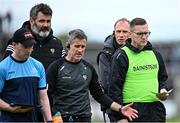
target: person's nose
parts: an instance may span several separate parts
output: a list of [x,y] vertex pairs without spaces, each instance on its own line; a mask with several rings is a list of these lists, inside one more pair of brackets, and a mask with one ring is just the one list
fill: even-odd
[[123,37],[124,36],[124,32],[122,30],[119,34],[120,37]]
[[80,47],[78,49],[79,52],[83,52],[84,48]]
[[147,37],[146,34],[142,34],[141,38],[144,39],[148,38]]
[[48,27],[49,26],[49,22],[45,21],[43,24],[44,27]]

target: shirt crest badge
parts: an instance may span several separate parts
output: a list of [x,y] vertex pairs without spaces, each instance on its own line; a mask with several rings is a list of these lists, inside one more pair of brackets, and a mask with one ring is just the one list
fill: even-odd
[[87,80],[87,75],[83,75],[83,79],[86,80]]
[[53,55],[55,51],[55,50],[56,49],[52,48],[50,50]]

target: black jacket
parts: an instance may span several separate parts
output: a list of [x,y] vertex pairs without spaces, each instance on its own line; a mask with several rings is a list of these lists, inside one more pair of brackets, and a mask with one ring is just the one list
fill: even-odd
[[[53,37],[53,32],[52,28],[51,31],[49,35],[47,36],[49,37],[43,38],[38,35],[33,33],[30,28],[30,23],[31,22],[27,21],[23,23],[22,27],[29,29],[32,33],[35,39],[35,40],[37,43],[35,44],[33,49],[34,49],[31,55],[34,58],[43,63],[43,64],[46,70],[48,66],[51,63],[55,60],[61,57],[63,48],[62,42],[57,38],[54,35]],[[9,44],[6,50],[5,57],[6,57],[12,53],[13,49],[11,46],[12,40],[13,39],[11,39],[8,44]]]
[[99,80],[101,83],[105,91],[105,93],[107,93],[108,95],[109,91],[109,80],[110,82],[109,78],[111,62],[111,58],[114,53],[114,52],[121,46],[117,44],[116,40],[114,35],[110,35],[107,37],[106,38],[104,42],[104,47],[102,51],[100,51],[97,57],[98,71],[99,76]]

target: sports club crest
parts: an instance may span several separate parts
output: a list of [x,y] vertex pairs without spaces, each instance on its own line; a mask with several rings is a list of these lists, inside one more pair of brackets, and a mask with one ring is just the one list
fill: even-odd
[[87,75],[83,75],[83,79],[86,80],[87,80]]
[[55,51],[55,50],[56,49],[52,48],[50,50],[53,55]]

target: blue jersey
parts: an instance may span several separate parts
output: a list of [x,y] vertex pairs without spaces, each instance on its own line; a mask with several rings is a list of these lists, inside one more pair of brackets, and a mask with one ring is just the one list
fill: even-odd
[[[6,102],[9,103],[27,104],[30,105],[37,105],[38,100],[37,98],[38,90],[41,89],[46,89],[46,85],[45,71],[43,65],[38,61],[31,57],[24,61],[19,61],[15,60],[12,56],[8,56],[7,58],[0,62],[0,98]],[[15,122],[22,121],[26,122],[29,121],[29,122],[37,120],[36,116],[36,112],[34,109],[33,112],[29,113],[11,113],[3,111],[1,111],[0,120],[1,121],[11,121]]]

